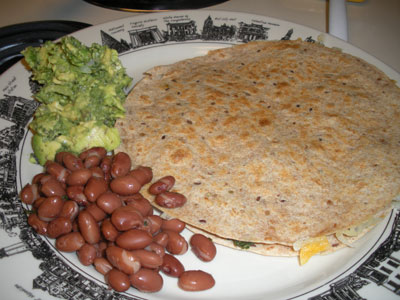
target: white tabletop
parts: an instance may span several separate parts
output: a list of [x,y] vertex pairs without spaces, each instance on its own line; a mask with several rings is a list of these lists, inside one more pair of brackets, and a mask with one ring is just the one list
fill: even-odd
[[[400,0],[365,0],[360,3],[347,2],[348,30],[348,42],[375,56],[400,73]],[[108,9],[93,5],[81,0],[10,0],[0,0],[0,27],[15,24],[33,21],[50,20],[67,20],[84,22],[94,25],[134,15],[138,13],[120,11]],[[328,32],[328,0],[230,0],[221,4],[205,8],[218,10],[237,11],[263,15],[278,18],[311,27],[323,32]]]

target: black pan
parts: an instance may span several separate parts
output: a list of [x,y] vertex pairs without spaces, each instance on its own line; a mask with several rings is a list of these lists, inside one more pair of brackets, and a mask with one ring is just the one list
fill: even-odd
[[22,50],[29,46],[38,46],[48,40],[54,40],[78,30],[88,27],[91,24],[71,21],[39,21],[35,22],[31,22],[18,24],[0,28],[0,74],[2,73],[23,57],[21,53]]

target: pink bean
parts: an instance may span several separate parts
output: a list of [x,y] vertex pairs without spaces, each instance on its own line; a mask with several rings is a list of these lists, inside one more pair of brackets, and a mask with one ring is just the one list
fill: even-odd
[[94,264],[96,270],[100,273],[104,275],[110,271],[113,267],[109,261],[106,258],[102,257],[96,257],[94,260],[93,264]]
[[121,248],[116,246],[109,246],[106,250],[106,255],[109,262],[116,268],[128,275],[136,273],[140,269],[141,265],[139,259],[130,251]]
[[80,249],[85,243],[85,241],[80,232],[72,232],[61,236],[56,239],[56,243],[55,244],[57,249],[64,252],[74,252]]
[[125,231],[134,228],[136,228],[143,225],[143,218],[139,211],[132,207],[127,206],[123,206],[119,208],[118,208],[112,213],[111,217],[111,221],[116,228],[120,231]]
[[48,222],[43,221],[38,217],[36,213],[33,213],[29,215],[28,219],[28,223],[37,233],[42,235],[46,235],[47,233]]
[[108,191],[99,196],[96,201],[97,205],[105,212],[109,214],[112,214],[115,210],[116,209],[122,206],[122,201],[118,195],[110,191]]
[[42,220],[46,222],[52,221],[53,220],[58,217],[62,209],[64,202],[59,196],[52,196],[45,199],[38,209],[38,217]]
[[124,152],[120,152],[116,154],[115,154],[113,158],[110,171],[113,178],[119,177],[127,175],[130,170],[132,165],[131,160],[128,154]]
[[70,219],[68,218],[63,217],[59,217],[49,222],[47,228],[47,233],[48,237],[52,238],[56,238],[60,236],[68,233],[72,231],[72,223]]
[[137,289],[142,292],[156,292],[160,291],[163,285],[163,279],[157,271],[149,269],[143,268],[136,273],[130,276],[130,281],[133,287]]
[[87,243],[91,244],[95,244],[99,242],[100,240],[100,229],[98,224],[91,214],[85,210],[83,210],[79,213],[78,218],[78,223],[79,229],[83,237]]
[[130,287],[130,280],[128,275],[116,269],[112,269],[107,273],[105,275],[105,280],[108,285],[113,289],[118,292],[123,292],[129,289]]
[[132,195],[138,193],[141,188],[141,184],[139,182],[136,178],[132,176],[126,175],[127,176],[118,177],[111,180],[110,185],[110,189],[114,192],[118,194],[123,196]]
[[100,195],[104,193],[108,190],[108,185],[104,178],[91,177],[88,181],[84,189],[84,193],[87,198],[89,202],[95,202]]
[[211,274],[205,272],[200,270],[189,270],[191,271],[186,271],[181,274],[178,281],[178,286],[182,289],[186,291],[201,291],[206,290],[211,288],[215,285],[215,281]]
[[21,200],[23,203],[31,205],[32,204],[39,198],[39,189],[37,184],[28,184],[24,186],[24,187],[21,191],[20,196]]
[[165,176],[153,183],[149,188],[149,193],[154,194],[152,195],[157,195],[170,190],[174,185],[175,183],[175,178],[172,176]]
[[87,243],[86,243],[78,250],[77,251],[77,255],[79,260],[84,266],[88,266],[93,264],[97,256],[97,250],[95,246]]

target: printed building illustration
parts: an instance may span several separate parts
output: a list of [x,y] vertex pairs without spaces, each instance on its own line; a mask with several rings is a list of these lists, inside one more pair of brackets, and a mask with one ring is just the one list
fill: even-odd
[[162,43],[166,41],[165,37],[164,37],[160,31],[157,26],[153,26],[145,28],[134,30],[129,31],[129,35],[131,40],[131,44],[132,48],[137,48],[143,46],[159,43]]
[[4,119],[12,122],[21,127],[25,127],[36,109],[38,105],[36,101],[34,101],[20,97],[12,96],[8,96],[6,95],[4,99],[0,99],[0,117]]
[[0,99],[0,117],[4,120],[11,122],[11,126],[3,128],[0,132],[0,221],[0,228],[4,229],[9,235],[15,234],[13,231],[24,219],[20,217],[23,212],[22,206],[17,194],[16,179],[17,174],[16,165],[16,155],[19,145],[25,134],[25,129],[29,121],[37,107],[38,103],[34,101],[20,97],[14,96],[9,96],[5,95],[3,99]]
[[167,39],[170,41],[179,41],[192,40],[200,38],[200,36],[197,32],[197,27],[195,21],[191,20],[191,21],[172,23],[167,23]]
[[[25,129],[22,127],[18,125],[12,125],[12,126],[4,128],[3,130],[0,130],[0,149],[4,150],[8,150],[11,153],[15,152],[18,148],[19,144],[19,142],[23,137],[25,133]],[[8,156],[1,152],[0,163],[1,165],[4,161],[4,156]]]
[[390,236],[386,239],[374,253],[360,266],[351,274],[336,282],[330,285],[330,289],[321,294],[308,299],[312,300],[364,300],[357,291],[366,285],[375,284],[380,287],[387,289],[395,294],[400,296],[400,238],[400,212],[397,211]]
[[238,34],[238,38],[243,41],[246,42],[254,40],[264,40],[268,39],[268,36],[267,31],[270,29],[259,24],[253,24],[255,23],[248,24],[240,21],[239,25]]
[[234,38],[237,30],[236,26],[233,25],[229,26],[225,24],[216,27],[210,15],[204,22],[202,33],[202,39],[207,40],[230,40]]
[[[171,42],[181,42],[201,39],[209,41],[235,41],[248,42],[254,40],[264,40],[268,39],[268,31],[271,29],[260,24],[250,23],[250,24],[243,22],[238,23],[239,27],[235,25],[228,25],[225,23],[221,25],[216,25],[210,15],[204,21],[201,33],[199,31],[195,20],[181,20],[174,22],[169,22],[165,24],[167,30],[162,30],[156,25],[130,30],[128,31],[130,43],[122,39],[119,41],[115,38],[101,30],[100,32],[102,44],[114,49],[121,53],[140,48],[146,46]],[[290,35],[284,38],[289,39]]]
[[[22,140],[25,136],[27,124],[38,106],[38,102],[16,96],[4,96],[0,101],[0,118],[12,124],[0,129],[0,227],[10,236],[18,236],[15,242],[0,249],[0,259],[9,258],[23,252],[30,251],[33,257],[41,260],[40,267],[42,273],[33,280],[33,289],[40,289],[58,298],[71,299],[139,300],[143,298],[126,296],[111,290],[102,284],[85,277],[84,273],[72,268],[68,263],[60,259],[53,249],[27,223],[27,213],[24,209],[17,193],[16,181],[17,175],[16,153]],[[210,15],[204,21],[201,32],[200,33],[195,20],[182,19],[173,22],[165,23],[163,29],[155,25],[128,31],[127,41],[123,39],[118,39],[104,31],[100,31],[101,43],[116,50],[120,54],[146,46],[170,42],[180,42],[200,39],[210,41],[228,41],[247,42],[260,39],[268,39],[269,28],[263,25],[250,22],[235,22],[235,25],[217,24]],[[359,291],[368,285],[375,285],[396,295],[400,295],[400,212],[397,211],[390,236],[351,274],[332,283],[326,291],[308,299],[313,300],[362,300]],[[294,29],[290,29],[282,39],[290,39]],[[32,91],[39,86],[31,81],[29,81]],[[315,42],[311,36],[305,39],[310,42]]]
[[119,41],[110,35],[101,30],[100,33],[101,38],[103,46],[104,45],[106,45],[111,48],[116,50],[118,53],[122,53],[129,50],[132,47],[124,40]]

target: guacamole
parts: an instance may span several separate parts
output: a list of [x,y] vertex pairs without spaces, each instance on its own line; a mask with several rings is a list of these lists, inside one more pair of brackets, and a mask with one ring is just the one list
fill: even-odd
[[105,46],[93,44],[89,47],[84,45],[74,37],[68,36],[57,42],[46,42],[40,47],[28,47],[22,53],[32,72],[32,79],[39,83],[41,89],[34,96],[41,104],[35,113],[34,118],[29,126],[34,135],[32,142],[34,160],[42,165],[48,160],[53,160],[58,151],[69,151],[77,154],[88,148],[95,146],[101,146],[110,151],[116,148],[120,142],[120,137],[114,126],[116,119],[124,117],[125,113],[123,106],[126,96],[126,89],[132,81],[121,64],[116,51]]

